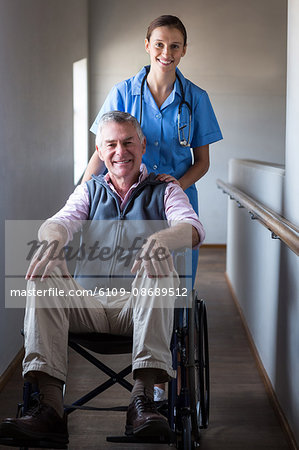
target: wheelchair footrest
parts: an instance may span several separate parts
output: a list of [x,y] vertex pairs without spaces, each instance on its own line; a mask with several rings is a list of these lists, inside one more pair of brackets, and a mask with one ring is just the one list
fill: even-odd
[[42,440],[26,440],[15,438],[1,438],[0,436],[0,445],[3,445],[13,447],[34,448],[39,448],[60,449],[66,449],[68,448],[66,444],[56,443],[52,441]]
[[136,437],[132,435],[110,436],[106,436],[106,441],[110,442],[121,443],[138,443],[167,444],[174,443],[175,441],[175,433],[172,432],[170,436],[168,438],[164,437],[152,436]]

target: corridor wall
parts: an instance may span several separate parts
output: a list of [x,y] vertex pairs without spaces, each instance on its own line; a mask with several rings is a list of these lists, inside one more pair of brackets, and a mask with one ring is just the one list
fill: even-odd
[[[298,318],[299,314],[299,257],[284,244],[270,239],[268,231],[258,224],[251,223],[247,213],[230,204],[228,218],[228,235],[227,272],[260,357],[280,405],[294,436],[293,448],[299,445],[299,354],[298,350],[299,336]],[[285,161],[285,173],[283,182],[276,169],[276,176],[267,184],[267,177],[259,176],[260,170],[249,168],[241,162],[232,161],[230,167],[230,181],[282,215],[299,228],[299,155],[298,151],[299,141],[298,119],[299,113],[299,88],[298,84],[299,72],[298,52],[299,48],[299,0],[288,0],[288,33],[287,90]]]
[[128,0],[124,3],[117,0],[104,1],[100,0],[90,0],[90,121],[95,117],[112,85],[137,73],[144,64],[149,64],[149,58],[144,49],[144,40],[147,27],[152,19],[162,14],[174,14],[182,19],[187,29],[188,37],[187,53],[182,59],[179,67],[185,76],[208,92],[224,135],[224,140],[211,146],[211,166],[209,172],[197,183],[199,192],[200,214],[207,232],[206,244],[226,244],[226,208],[217,190],[215,181],[218,177],[226,181],[229,158],[250,158],[284,164],[285,116],[286,50],[286,0],[187,0],[182,3],[180,0],[152,0],[149,8],[146,2],[138,0]]
[[44,219],[52,214],[61,206],[73,188],[73,119],[72,78],[73,62],[87,56],[87,0],[0,0],[0,90],[1,94],[0,111],[1,192],[0,203],[1,254],[0,259],[0,377],[22,346],[22,341],[19,331],[22,327],[23,309],[8,309],[4,307],[5,260],[4,249],[4,220],[37,219]]
[[[299,368],[298,342],[299,338],[298,318],[299,310],[299,258],[280,240],[271,238],[271,232],[256,220],[252,220],[245,208],[239,208],[235,201],[228,200],[228,209],[227,275],[237,302],[240,307],[260,359],[279,404],[296,439],[299,444],[299,388],[298,384]],[[229,166],[229,183],[230,183],[277,213],[289,218],[285,213],[285,193],[287,181],[287,168],[280,166],[245,160],[231,160]],[[298,196],[297,205],[293,204],[293,211],[298,209]],[[293,184],[292,193],[299,185]],[[298,226],[298,220],[293,222]]]

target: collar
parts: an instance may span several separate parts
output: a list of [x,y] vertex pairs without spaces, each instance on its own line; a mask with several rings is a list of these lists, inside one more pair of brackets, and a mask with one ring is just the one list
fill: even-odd
[[181,98],[182,96],[182,94],[179,81],[178,78],[179,77],[181,81],[183,87],[184,93],[186,90],[186,83],[185,78],[181,72],[177,67],[176,70],[176,76],[177,74],[176,80],[174,86],[174,92],[180,96]]
[[[148,172],[146,166],[142,163],[140,167],[140,174],[137,182],[132,185],[129,189],[127,193],[136,187],[143,181],[147,178],[148,174]],[[118,193],[111,180],[109,172],[107,172],[107,173],[104,177],[105,182],[109,185],[110,188],[120,196]]]
[[132,85],[132,91],[133,95],[140,95],[142,81],[143,81],[145,74],[146,76],[146,71],[147,67],[148,69],[150,68],[149,64],[148,66],[144,66],[133,78]]
[[[146,75],[146,71],[147,67],[149,70],[150,66],[148,65],[142,68],[133,78],[132,85],[132,91],[133,95],[138,95],[140,96],[141,89],[141,85],[145,75]],[[180,85],[178,80],[177,77],[174,86],[174,91],[173,89],[174,94],[178,94],[178,95],[182,96],[181,93]],[[185,78],[178,68],[176,68],[176,74],[179,76],[183,86],[184,91],[185,91],[185,87],[186,81],[185,83]]]

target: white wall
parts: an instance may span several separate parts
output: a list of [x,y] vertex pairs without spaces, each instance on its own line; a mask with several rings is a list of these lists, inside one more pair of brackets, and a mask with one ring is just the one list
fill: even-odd
[[299,143],[299,129],[298,125],[299,109],[299,57],[299,0],[289,0],[288,17],[288,50],[287,73],[287,112],[286,135],[286,178],[285,201],[285,213],[289,219],[299,226],[299,209],[298,205],[299,193],[299,180],[298,176],[299,170],[299,153],[298,149]]
[[113,84],[136,73],[141,66],[148,63],[148,56],[144,50],[144,39],[147,27],[152,19],[162,14],[176,14],[183,20],[188,32],[188,52],[181,62],[180,67],[185,76],[208,91],[218,119],[224,135],[224,140],[211,146],[211,167],[208,173],[198,184],[200,195],[201,217],[207,229],[207,243],[226,243],[226,205],[214,182],[218,178],[226,179],[229,158],[250,158],[278,163],[284,163],[285,115],[286,30],[286,0],[187,0],[182,3],[180,0],[151,1],[150,5],[142,0],[128,0],[124,3],[117,0],[90,0],[90,84],[91,88],[90,109],[90,117],[92,121]]
[[[299,257],[284,247],[281,255],[280,268],[279,315],[277,325],[277,347],[279,354],[274,383],[279,400],[285,411],[299,446],[299,354],[298,350],[299,336],[298,318],[299,314]],[[285,191],[284,196],[284,216],[290,220],[299,227],[299,151],[299,131],[298,127],[299,107],[299,87],[298,83],[299,75],[299,0],[288,0],[288,49],[287,82],[286,163]]]
[[[299,388],[298,384],[299,370],[299,355],[298,351],[299,335],[298,321],[299,313],[299,258],[286,245],[275,239],[271,239],[271,233],[256,220],[252,220],[246,209],[239,209],[236,203],[228,200],[228,209],[227,270],[227,274],[239,304],[242,310],[259,355],[281,406],[298,442],[299,442]],[[278,213],[290,217],[284,209],[287,180],[287,171],[282,168],[241,160],[230,160],[229,182]],[[296,201],[293,205],[292,211],[298,211],[298,196]],[[294,183],[292,193],[298,187]]]
[[19,330],[22,326],[23,311],[4,309],[4,219],[44,219],[56,211],[73,188],[72,109],[72,62],[87,56],[87,0],[0,0],[0,90],[1,94],[0,111],[0,156],[1,193],[0,202],[1,251],[0,268],[1,277],[0,322],[0,376],[21,347],[22,341]]
[[[299,335],[298,319],[299,315],[299,258],[284,244],[276,240],[271,240],[269,231],[256,222],[251,220],[247,211],[243,209],[238,209],[234,202],[229,201],[228,216],[227,273],[264,366],[283,411],[294,434],[295,439],[299,444],[299,355],[298,351]],[[288,0],[288,48],[287,81],[286,135],[285,158],[285,176],[281,169],[268,167],[242,161],[231,161],[229,181],[299,226],[299,174],[299,131],[298,127],[299,107],[299,64],[298,60],[299,48],[299,0]]]
[[[246,208],[239,209],[235,201],[228,200],[228,207],[227,269],[227,273],[242,310],[260,356],[271,381],[274,385],[277,360],[277,347],[276,343],[278,315],[279,295],[280,263],[281,245],[280,241],[271,239],[271,233],[256,220],[252,220]],[[284,182],[284,168],[274,167],[245,160],[231,160],[229,166],[229,182],[278,213],[282,212]]]

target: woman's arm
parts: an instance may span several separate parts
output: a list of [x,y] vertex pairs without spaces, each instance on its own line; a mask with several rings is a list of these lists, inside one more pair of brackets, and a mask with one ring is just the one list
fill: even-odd
[[84,175],[82,179],[82,184],[89,180],[92,176],[93,174],[97,175],[103,171],[104,167],[104,163],[100,159],[96,151],[95,151],[91,158],[85,171]]
[[210,165],[209,158],[209,144],[203,146],[194,148],[193,150],[194,156],[194,163],[181,178],[177,180],[177,179],[172,176],[168,174],[158,174],[157,179],[167,182],[173,182],[180,185],[184,191],[185,190],[194,183],[202,177],[203,177],[208,170]]
[[209,154],[209,144],[203,146],[194,148],[193,150],[194,158],[194,163],[180,179],[178,180],[183,190],[185,190],[206,174],[208,170],[210,165]]

